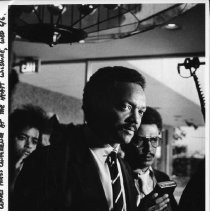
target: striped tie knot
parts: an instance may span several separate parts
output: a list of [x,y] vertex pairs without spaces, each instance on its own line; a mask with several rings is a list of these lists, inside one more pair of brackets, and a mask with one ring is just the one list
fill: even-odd
[[114,151],[113,151],[107,156],[107,160],[106,161],[109,167],[114,165],[116,163],[117,159],[117,153]]

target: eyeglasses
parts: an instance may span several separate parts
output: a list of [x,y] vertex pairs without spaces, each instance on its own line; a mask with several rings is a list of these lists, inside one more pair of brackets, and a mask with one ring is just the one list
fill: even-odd
[[153,147],[156,148],[159,146],[160,140],[162,138],[158,137],[152,137],[148,138],[146,137],[136,136],[132,142],[132,144],[138,148],[139,148],[143,147],[146,142],[150,142]]

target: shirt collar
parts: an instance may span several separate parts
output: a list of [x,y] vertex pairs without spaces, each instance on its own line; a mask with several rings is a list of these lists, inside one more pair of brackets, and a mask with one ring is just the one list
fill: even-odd
[[141,175],[145,174],[150,175],[152,176],[154,174],[153,170],[151,166],[149,166],[149,167],[146,171],[142,171],[142,169],[136,169],[133,171],[135,179],[136,178],[138,178],[140,174]]
[[101,161],[105,162],[108,155],[113,151],[115,151],[117,153],[119,149],[119,145],[118,144],[115,148],[108,144],[108,145],[105,146],[101,148],[90,148],[97,156]]

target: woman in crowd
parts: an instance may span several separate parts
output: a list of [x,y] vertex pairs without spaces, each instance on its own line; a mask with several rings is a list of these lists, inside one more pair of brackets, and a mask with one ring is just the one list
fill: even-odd
[[10,193],[12,193],[14,188],[15,182],[23,166],[25,160],[37,147],[37,146],[41,144],[42,133],[44,129],[47,117],[45,112],[39,107],[31,105],[26,105],[13,111],[9,118],[9,169]]

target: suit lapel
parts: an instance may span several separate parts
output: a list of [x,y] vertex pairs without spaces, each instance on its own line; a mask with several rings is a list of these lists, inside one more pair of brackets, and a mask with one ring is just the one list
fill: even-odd
[[108,206],[106,198],[100,178],[97,165],[88,147],[81,149],[81,146],[78,153],[76,153],[76,157],[75,170],[77,174],[80,185],[81,183],[82,194],[85,198],[83,199],[92,207],[101,207],[102,210],[108,210]]
[[136,198],[138,193],[137,192],[134,185],[134,180],[132,176],[131,171],[130,173],[127,165],[125,165],[125,164],[119,156],[118,158],[119,162],[121,166],[121,169],[123,177],[124,186],[126,198],[127,211],[132,211],[136,210]]

